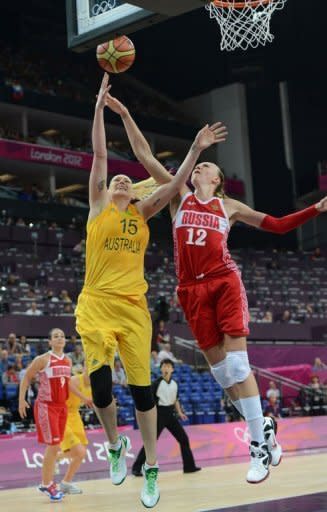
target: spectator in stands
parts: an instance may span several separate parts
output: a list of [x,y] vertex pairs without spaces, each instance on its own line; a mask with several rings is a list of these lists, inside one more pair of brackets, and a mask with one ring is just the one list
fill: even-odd
[[51,290],[47,290],[46,294],[44,298],[44,300],[51,302],[59,302],[59,298],[55,295],[53,290],[49,289]]
[[314,414],[321,414],[321,410],[320,409],[324,404],[324,390],[322,389],[319,376],[315,375],[314,374],[311,378],[310,384],[309,385],[311,389],[309,405],[314,409],[311,412]]
[[31,307],[27,310],[25,314],[27,315],[40,316],[43,314],[41,310],[37,308],[37,304],[36,302],[32,302],[31,305]]
[[8,350],[4,349],[1,350],[0,363],[0,374],[6,371],[8,368],[9,363],[8,362]]
[[9,355],[13,355],[22,353],[23,351],[23,349],[19,342],[17,341],[16,334],[14,333],[10,333],[8,337],[8,338],[5,349],[6,348],[7,350]]
[[326,364],[322,362],[321,358],[317,357],[314,359],[314,363],[312,369],[313,372],[317,372],[318,371],[327,369],[327,365]]
[[158,352],[158,360],[159,364],[165,359],[169,359],[176,363],[180,363],[184,362],[182,360],[178,360],[171,351],[171,347],[170,343],[165,343],[164,348]]
[[78,244],[77,243],[73,249],[73,255],[80,256],[82,257],[85,256],[86,245],[85,240],[86,239],[82,239]]
[[317,247],[314,251],[312,257],[311,256],[312,261],[314,261],[321,258],[322,256],[321,251],[319,247]]
[[161,320],[165,322],[169,320],[169,305],[166,300],[166,298],[164,295],[160,295],[156,301],[154,309],[156,314],[156,319],[155,317],[156,322],[160,322]]
[[261,320],[262,323],[272,323],[273,321],[273,315],[271,311],[270,310],[266,310]]
[[165,322],[162,320],[160,320],[156,337],[156,344],[159,351],[163,348],[165,344],[170,342],[170,335],[168,331],[165,326]]
[[70,303],[66,303],[64,306],[63,312],[62,315],[65,316],[72,316],[74,314],[74,310],[72,304]]
[[151,353],[151,370],[152,372],[159,368],[160,364],[158,358],[158,352],[155,350],[154,349]]
[[7,285],[10,286],[16,286],[18,283],[19,278],[13,274],[12,273],[8,275],[7,280]]
[[115,359],[113,371],[112,369],[112,380],[113,384],[120,385],[124,387],[127,387],[127,382],[125,372],[122,366],[120,359]]
[[19,341],[20,345],[22,346],[23,352],[23,353],[28,354],[30,354],[31,350],[31,347],[29,343],[27,343],[27,339],[25,335],[21,335]]
[[77,345],[77,337],[76,335],[72,335],[69,341],[66,342],[65,349],[65,353],[74,352]]
[[274,381],[270,381],[269,383],[269,387],[266,392],[266,396],[268,400],[272,397],[275,397],[279,402],[280,396],[280,392],[275,382]]
[[291,319],[291,314],[289,310],[284,310],[283,314],[282,312],[281,321],[283,323],[289,323]]
[[278,403],[278,399],[274,396],[270,396],[269,401],[268,399],[268,404],[265,409],[264,412],[264,416],[268,416],[271,417],[276,418],[280,417],[280,407]]
[[29,288],[27,293],[25,297],[29,299],[34,299],[36,298],[36,294],[33,288]]
[[19,217],[21,218],[18,218],[16,222],[16,226],[22,227],[26,227],[26,224],[23,218]]
[[85,357],[83,352],[82,347],[79,343],[77,346],[76,344],[74,351],[69,354],[68,355],[72,361],[72,373],[74,374],[83,372],[83,368]]
[[72,301],[72,299],[70,298],[67,290],[62,290],[59,296],[60,300],[65,303],[71,303]]
[[18,376],[15,365],[8,365],[8,367],[6,371],[2,374],[2,381],[3,385],[7,385],[9,383],[13,383],[18,384],[19,382]]

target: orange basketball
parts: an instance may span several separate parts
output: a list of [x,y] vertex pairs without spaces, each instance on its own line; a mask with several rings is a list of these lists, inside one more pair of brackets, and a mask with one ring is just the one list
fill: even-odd
[[120,73],[126,71],[133,64],[135,57],[135,48],[133,43],[127,36],[123,35],[112,40],[98,45],[97,47],[96,54],[99,65],[106,71],[110,73]]

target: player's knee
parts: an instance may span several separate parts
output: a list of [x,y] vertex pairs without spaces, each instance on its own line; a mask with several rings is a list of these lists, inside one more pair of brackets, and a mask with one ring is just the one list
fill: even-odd
[[235,382],[234,382],[229,370],[227,363],[227,358],[226,358],[221,361],[215,365],[211,366],[211,372],[213,376],[216,381],[223,389],[227,389],[231,387]]
[[233,352],[228,352],[226,358],[228,371],[232,378],[233,384],[237,383],[241,383],[245,381],[250,374],[251,373],[251,369],[249,364],[248,355],[246,351],[235,351]]
[[156,405],[154,400],[151,386],[141,386],[131,385],[129,386],[135,405],[135,407],[138,411],[145,412],[152,409]]
[[99,408],[103,408],[108,407],[111,403],[113,399],[112,394],[112,374],[110,366],[103,366],[90,374],[90,380],[91,384],[92,394],[93,401],[95,406]]

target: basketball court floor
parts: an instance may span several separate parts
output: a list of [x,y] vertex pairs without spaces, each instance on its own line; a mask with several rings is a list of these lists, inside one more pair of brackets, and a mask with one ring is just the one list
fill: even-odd
[[[245,483],[245,477],[249,462],[227,464],[219,466],[204,467],[201,472],[185,475],[180,471],[163,471],[160,476],[161,499],[155,510],[159,512],[224,512],[323,512],[327,511],[327,453],[311,455],[298,455],[285,457],[279,467],[271,469],[270,477],[262,484],[252,485]],[[123,512],[145,511],[139,500],[139,492],[142,485],[142,479],[129,476],[121,486],[113,487],[109,479],[91,480],[80,482],[84,494],[65,497],[62,503],[50,503],[48,498],[38,493],[34,487],[0,491],[0,509],[6,512],[75,512],[87,512],[91,511],[102,512],[116,511]]]

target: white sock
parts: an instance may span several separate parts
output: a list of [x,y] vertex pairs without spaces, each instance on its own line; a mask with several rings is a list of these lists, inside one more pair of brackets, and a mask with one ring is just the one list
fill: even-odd
[[116,442],[117,443],[110,443],[109,445],[110,449],[114,450],[116,451],[120,449],[122,442],[121,443],[121,439],[119,436],[118,439]]
[[241,406],[245,419],[247,422],[251,438],[251,441],[255,441],[260,444],[265,442],[263,426],[263,421],[264,421],[261,404],[260,397],[259,395],[245,398],[240,398]]
[[239,413],[240,415],[244,417],[244,413],[243,412],[241,403],[241,399],[237,399],[239,400],[232,400],[231,399],[232,403]]
[[149,465],[146,461],[144,464],[144,469],[149,470],[147,469],[153,468],[157,468],[159,467],[157,462],[153,465]]

